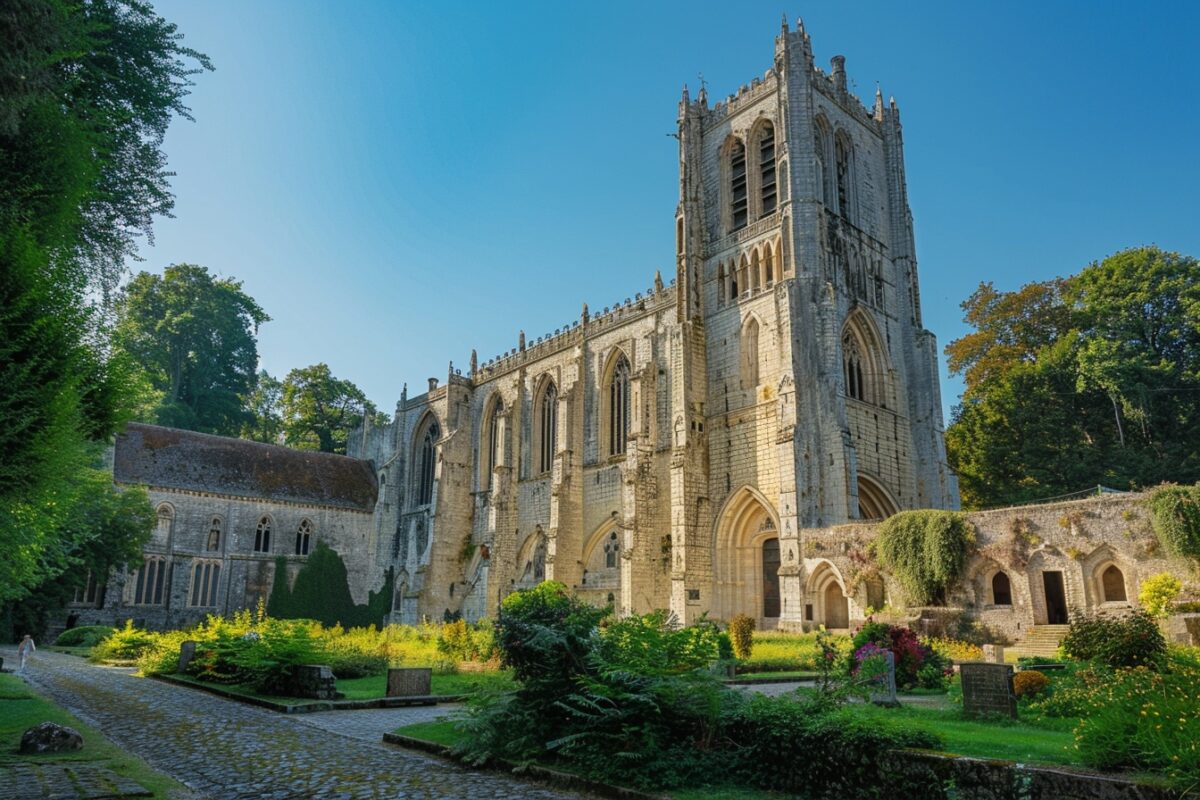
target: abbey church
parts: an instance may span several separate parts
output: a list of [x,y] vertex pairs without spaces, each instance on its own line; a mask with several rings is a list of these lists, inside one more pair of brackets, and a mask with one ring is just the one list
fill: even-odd
[[507,594],[545,579],[559,580],[587,599],[630,613],[669,607],[681,620],[749,614],[766,627],[846,626],[848,609],[864,609],[843,578],[832,596],[812,584],[817,564],[802,548],[801,532],[918,508],[957,508],[957,485],[945,458],[935,336],[923,327],[899,107],[877,93],[870,109],[848,91],[844,59],[835,56],[828,71],[816,66],[809,34],[783,24],[766,72],[721,101],[684,89],[678,108],[679,200],[670,230],[677,251],[674,273],[612,308],[583,308],[572,325],[536,339],[519,335],[517,348],[428,382],[427,392],[401,397],[391,424],[354,431],[345,458],[133,424],[117,441],[114,476],[118,484],[147,486],[159,511],[159,528],[147,550],[147,563],[99,604],[108,612],[173,624],[210,612],[247,607],[269,590],[282,555],[292,576],[316,539],[342,554],[358,602],[392,569],[396,586],[391,619],[401,623],[459,613],[470,619],[491,615]]

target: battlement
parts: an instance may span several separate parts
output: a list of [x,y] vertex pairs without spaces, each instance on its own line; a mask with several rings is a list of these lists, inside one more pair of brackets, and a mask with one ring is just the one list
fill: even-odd
[[470,374],[473,383],[477,385],[568,348],[580,344],[589,336],[610,330],[614,326],[644,315],[657,312],[675,305],[675,280],[664,286],[659,278],[654,287],[648,288],[644,294],[640,292],[593,315],[585,303],[580,317],[550,333],[540,336],[527,345],[523,331],[519,336],[519,346],[492,358],[476,367]]

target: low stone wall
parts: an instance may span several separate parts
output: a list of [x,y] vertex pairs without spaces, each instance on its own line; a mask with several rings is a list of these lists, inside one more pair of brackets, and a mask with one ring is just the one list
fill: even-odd
[[911,786],[923,786],[920,796],[929,800],[1069,800],[1178,800],[1180,794],[1166,789],[1135,782],[1116,776],[1104,775],[1076,769],[1023,765],[1008,761],[971,758],[923,751],[905,750],[890,753],[885,757],[890,770],[907,779]]

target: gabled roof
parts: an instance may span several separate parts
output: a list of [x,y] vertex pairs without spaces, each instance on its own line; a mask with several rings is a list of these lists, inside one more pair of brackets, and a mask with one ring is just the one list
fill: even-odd
[[287,447],[132,422],[117,438],[114,459],[114,480],[119,483],[147,485],[151,487],[206,492],[258,499],[345,508],[366,512],[373,511],[378,491],[376,474],[372,462],[334,454],[298,450]]

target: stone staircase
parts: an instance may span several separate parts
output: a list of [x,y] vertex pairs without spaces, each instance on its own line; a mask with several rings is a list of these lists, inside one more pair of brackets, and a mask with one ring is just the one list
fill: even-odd
[[1014,658],[1037,656],[1048,658],[1055,658],[1058,648],[1069,629],[1069,625],[1040,625],[1030,628],[1024,638],[1015,645],[1007,649],[1006,655]]

